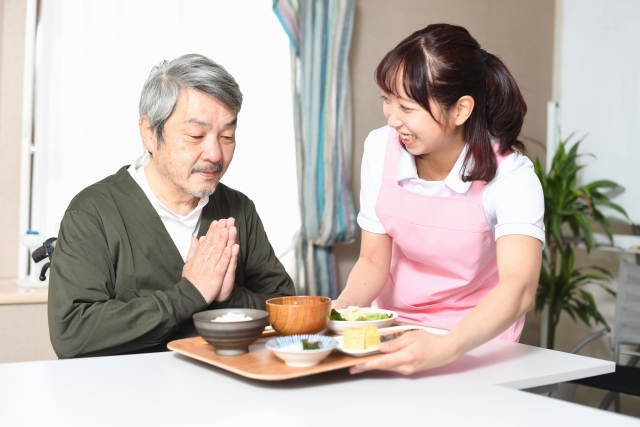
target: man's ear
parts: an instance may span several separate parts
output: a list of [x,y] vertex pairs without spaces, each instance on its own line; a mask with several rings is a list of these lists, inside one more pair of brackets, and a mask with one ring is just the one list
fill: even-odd
[[471,96],[465,95],[460,98],[457,102],[453,110],[455,123],[456,126],[460,126],[466,122],[472,113],[475,105],[475,101]]
[[149,119],[145,114],[139,119],[139,124],[140,134],[144,145],[147,151],[152,154],[156,151],[157,145],[157,138],[156,134],[155,129],[151,124]]

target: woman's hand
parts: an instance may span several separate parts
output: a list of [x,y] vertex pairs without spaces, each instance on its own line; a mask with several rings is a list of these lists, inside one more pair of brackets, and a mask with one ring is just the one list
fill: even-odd
[[411,331],[396,339],[380,343],[379,348],[384,355],[369,362],[353,366],[350,370],[351,375],[375,369],[393,371],[406,375],[444,365],[453,361],[459,356],[451,339],[446,335],[442,336],[433,334],[426,331]]

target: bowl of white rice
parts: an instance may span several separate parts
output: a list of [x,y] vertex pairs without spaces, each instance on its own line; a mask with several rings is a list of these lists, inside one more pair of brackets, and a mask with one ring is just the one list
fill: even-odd
[[215,350],[218,355],[233,356],[247,353],[249,345],[253,343],[262,333],[268,324],[268,314],[265,310],[238,308],[228,308],[204,311],[193,315],[194,324],[197,331]]

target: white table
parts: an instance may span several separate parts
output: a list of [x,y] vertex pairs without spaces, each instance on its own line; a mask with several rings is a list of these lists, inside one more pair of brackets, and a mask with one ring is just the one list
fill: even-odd
[[447,366],[408,377],[382,372],[374,372],[351,376],[346,369],[278,383],[250,380],[172,352],[69,360],[0,364],[0,426],[242,426],[246,425],[311,426],[347,425],[514,426],[640,426],[638,419],[573,404],[518,390],[539,387],[583,377],[612,372],[615,365],[611,362],[502,341],[494,340],[474,350]]

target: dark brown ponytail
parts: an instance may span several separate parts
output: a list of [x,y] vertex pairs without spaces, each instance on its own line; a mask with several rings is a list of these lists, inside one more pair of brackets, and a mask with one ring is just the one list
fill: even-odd
[[[471,96],[475,102],[474,110],[464,126],[464,135],[468,148],[463,167],[463,181],[481,180],[488,182],[495,177],[497,165],[491,145],[490,136],[499,139],[499,152],[504,155],[515,149],[524,151],[524,144],[518,138],[527,109],[526,104],[514,79],[500,59],[484,51],[464,27],[446,24],[432,24],[406,38],[384,57],[375,71],[375,81],[385,92],[398,95],[397,80],[398,73],[402,70],[402,87],[410,98],[419,104],[433,116],[429,103],[431,98],[445,111],[449,111],[463,95]],[[471,158],[473,166],[469,167]]]
[[514,79],[502,61],[494,55],[488,53],[487,62],[486,97],[486,110],[487,126],[489,133],[500,141],[500,153],[504,154],[513,149],[525,151],[524,143],[518,139],[527,110],[527,106],[521,93]]

